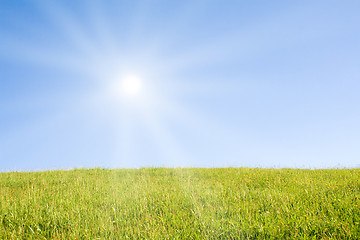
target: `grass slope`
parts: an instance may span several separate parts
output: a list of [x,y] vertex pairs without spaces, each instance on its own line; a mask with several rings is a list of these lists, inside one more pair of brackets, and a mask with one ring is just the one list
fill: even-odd
[[229,168],[219,169],[182,169],[147,168],[136,170],[83,169],[70,171],[54,171],[30,173],[0,173],[0,239],[185,239],[360,239],[360,170],[312,170]]

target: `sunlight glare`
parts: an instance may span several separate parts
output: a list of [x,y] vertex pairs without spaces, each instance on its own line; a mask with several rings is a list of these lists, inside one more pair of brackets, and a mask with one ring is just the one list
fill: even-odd
[[143,86],[143,84],[140,78],[141,77],[139,77],[135,75],[128,75],[123,78],[120,85],[120,91],[124,96],[129,97],[137,97],[141,94]]

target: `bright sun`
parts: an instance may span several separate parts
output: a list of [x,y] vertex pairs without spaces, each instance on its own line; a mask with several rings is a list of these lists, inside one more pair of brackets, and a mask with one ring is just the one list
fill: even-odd
[[144,98],[144,83],[142,79],[142,78],[137,75],[133,74],[129,74],[125,75],[119,76],[114,77],[108,86],[108,92],[113,99],[116,100],[129,104],[130,102],[135,103],[133,102],[140,103]]
[[123,95],[127,97],[131,97],[131,98],[140,96],[143,89],[143,83],[140,77],[139,77],[135,75],[126,75],[121,81],[120,86],[120,90]]
[[144,80],[141,75],[135,74],[117,74],[109,83],[107,89],[107,96],[110,97],[109,100],[114,103],[119,104],[126,109],[136,109],[142,111],[146,109],[152,108],[158,106],[158,96],[153,95],[154,88],[149,85],[148,79]]

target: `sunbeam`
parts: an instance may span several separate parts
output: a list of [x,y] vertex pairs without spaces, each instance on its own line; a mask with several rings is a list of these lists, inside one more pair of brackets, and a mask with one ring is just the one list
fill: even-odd
[[176,141],[176,139],[172,136],[170,131],[166,128],[166,124],[157,117],[152,115],[151,113],[147,112],[143,118],[143,122],[146,126],[148,131],[151,136],[151,138],[157,146],[159,153],[162,159],[161,164],[162,166],[179,167],[191,166],[194,162],[194,160],[183,148],[180,143]]
[[90,37],[85,33],[84,29],[79,24],[61,4],[57,1],[36,1],[42,13],[46,14],[47,18],[52,21],[53,24],[63,32],[65,38],[79,50],[83,51],[84,54],[88,57],[93,57],[100,53],[96,51],[98,50],[94,42],[92,42]]
[[26,42],[26,40],[11,39],[2,39],[0,49],[0,56],[5,57],[10,61],[23,63],[31,66],[54,69],[59,69],[87,75],[89,74],[89,67],[90,63],[83,59],[83,57],[74,53],[69,53],[62,50],[58,51],[55,49],[47,49],[43,46],[37,46],[37,44],[31,43]]

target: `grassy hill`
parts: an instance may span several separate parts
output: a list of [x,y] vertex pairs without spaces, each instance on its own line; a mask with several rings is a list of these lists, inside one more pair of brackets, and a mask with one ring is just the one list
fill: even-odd
[[146,168],[130,170],[84,169],[68,171],[54,171],[27,173],[0,173],[0,239],[181,239],[351,239],[360,239],[360,170],[320,170],[235,168],[213,169],[183,169]]

